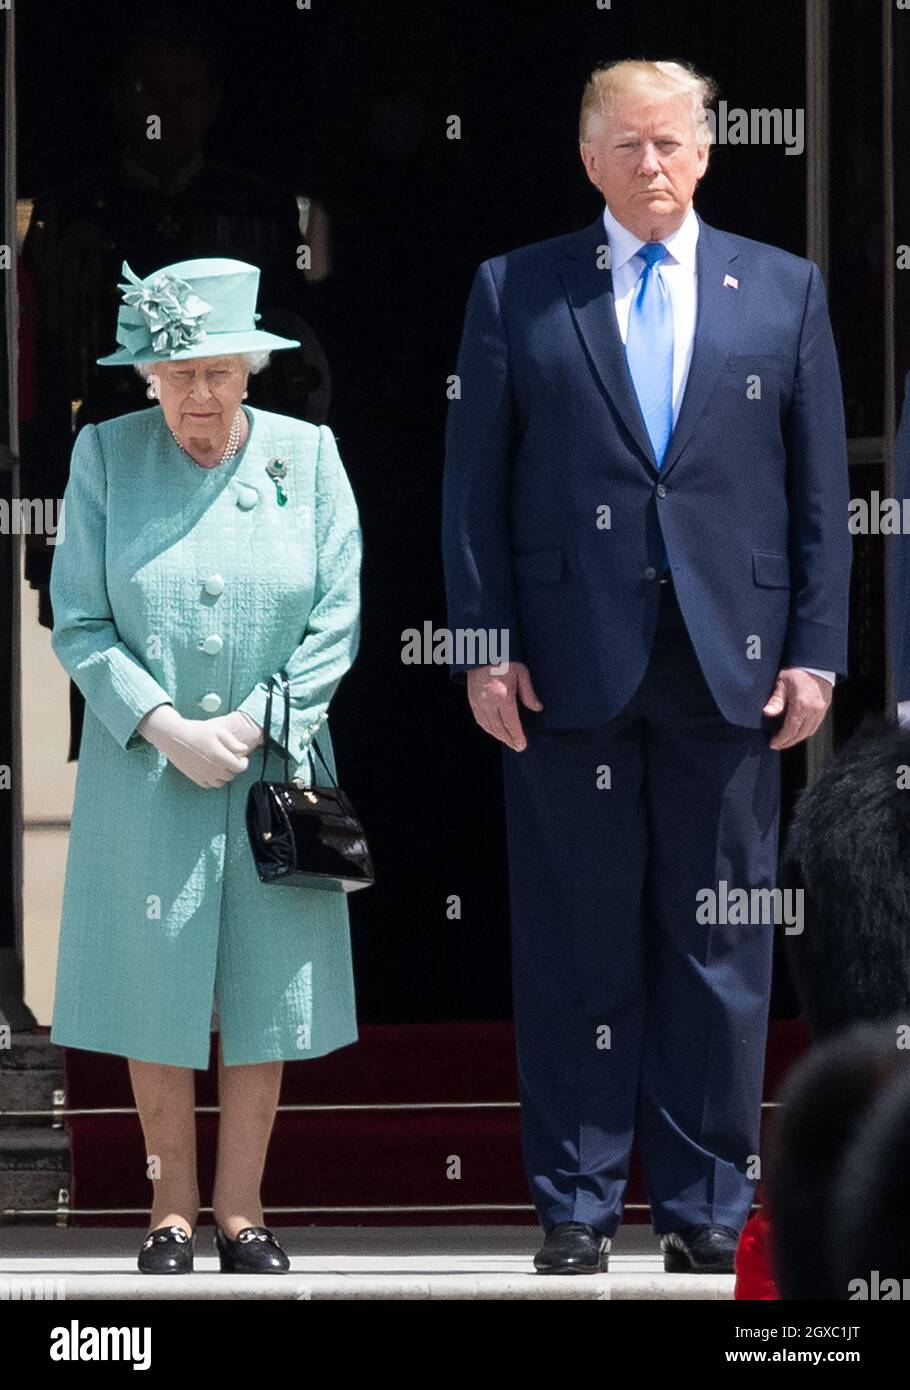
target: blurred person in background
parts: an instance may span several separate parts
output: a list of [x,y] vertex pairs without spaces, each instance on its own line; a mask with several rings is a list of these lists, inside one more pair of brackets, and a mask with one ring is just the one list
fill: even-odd
[[[901,769],[910,765],[910,740],[905,733],[881,721],[870,718],[798,800],[782,857],[779,880],[783,890],[802,895],[802,931],[785,936],[785,947],[813,1048],[837,1039],[856,1024],[868,1025],[857,1037],[876,1039],[872,1026],[896,1015],[910,1023],[910,804],[900,784]],[[736,1256],[736,1298],[777,1298],[774,1270],[775,1233],[780,1218],[789,1226],[781,1235],[784,1263],[831,1281],[831,1267],[820,1233],[821,1214],[808,1203],[801,1215],[797,1197],[778,1211],[766,1201],[744,1227]],[[832,1064],[827,1092],[836,1112],[820,1119],[826,1129],[815,1140],[797,1118],[790,1126],[784,1117],[783,1142],[803,1165],[806,1183],[817,1183],[828,1221],[835,1157],[825,1147],[829,1140],[845,1146],[870,1091],[858,1053],[856,1080],[848,1096],[847,1079],[853,1065],[845,1061],[843,1108],[833,1095],[839,1085],[837,1063]],[[818,1065],[818,1086],[827,1087],[827,1057],[849,1057],[850,1046],[824,1054]],[[809,1061],[808,1084],[814,1086],[815,1064]],[[798,1176],[792,1177],[789,1190],[796,1193]],[[800,1070],[796,1071],[792,1085],[799,1086]]]

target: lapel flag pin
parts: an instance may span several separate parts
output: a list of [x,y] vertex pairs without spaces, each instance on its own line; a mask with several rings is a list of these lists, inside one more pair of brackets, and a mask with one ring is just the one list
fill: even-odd
[[735,289],[739,289],[739,280],[731,275],[726,274],[723,281],[724,287],[729,287]]

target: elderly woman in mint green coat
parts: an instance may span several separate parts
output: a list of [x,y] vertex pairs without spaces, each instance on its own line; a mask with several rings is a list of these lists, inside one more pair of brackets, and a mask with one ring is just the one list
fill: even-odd
[[263,728],[268,677],[285,667],[290,678],[290,773],[321,782],[307,751],[313,738],[335,774],[327,717],[331,697],[358,650],[361,537],[356,506],[331,429],[241,405],[248,375],[272,349],[297,345],[254,328],[258,269],[241,262],[210,258],[170,266],[140,281],[129,271],[117,328],[122,349],[99,362],[137,365],[159,405],[83,429],[76,439],[51,578],[53,649],[86,698],[62,915],[52,1041],[128,1057],[154,1185],[151,1230],[138,1262],[149,1273],[191,1270],[197,1207],[193,1069],[207,1067],[212,1028],[219,1031],[220,1130],[213,1207],[222,1269],[286,1269],[287,1258],[263,1220],[259,1189],[284,1061],[318,1057],[357,1040],[347,901],[342,894],[260,883],[245,827],[246,794],[261,770],[262,742],[269,737],[269,777],[284,777],[278,752],[284,704],[279,686],[268,732]]

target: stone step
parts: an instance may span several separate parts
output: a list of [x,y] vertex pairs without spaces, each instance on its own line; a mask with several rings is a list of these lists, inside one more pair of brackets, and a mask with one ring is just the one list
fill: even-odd
[[61,1191],[70,1189],[70,1162],[68,1138],[62,1125],[55,1128],[51,1116],[24,1112],[53,1110],[56,1093],[61,1094],[63,1087],[63,1050],[50,1042],[48,1034],[35,1031],[12,1032],[8,1040],[1,1032],[0,1059],[0,1221],[7,1212],[57,1210]]
[[48,1128],[54,1123],[52,1117],[45,1113],[23,1113],[28,1112],[48,1112],[55,1107],[55,1097],[63,1094],[63,1074],[61,1070],[46,1070],[0,1067],[0,1128],[10,1126]]
[[63,1049],[50,1041],[49,1033],[40,1031],[12,1031],[9,1046],[0,1046],[0,1073],[6,1070],[57,1070],[63,1072]]
[[51,1117],[39,1115],[21,1115],[25,1111],[46,1111],[54,1108],[54,1093],[63,1091],[63,1051],[50,1041],[46,1032],[12,1032],[7,1047],[5,1037],[0,1033],[0,1127],[18,1126],[51,1127]]
[[291,1259],[291,1271],[283,1276],[222,1275],[213,1251],[211,1225],[198,1228],[194,1273],[184,1276],[148,1276],[138,1273],[135,1262],[145,1228],[0,1229],[0,1284],[11,1289],[16,1284],[16,1297],[83,1299],[255,1299],[309,1301],[475,1299],[586,1300],[730,1300],[733,1292],[733,1276],[665,1274],[657,1240],[647,1228],[623,1228],[615,1239],[608,1274],[571,1278],[544,1277],[535,1273],[531,1261],[541,1236],[536,1227],[337,1228],[273,1227]]
[[61,1189],[70,1189],[70,1161],[68,1137],[63,1129],[38,1128],[30,1125],[10,1126],[0,1127],[0,1222],[8,1212],[56,1210]]

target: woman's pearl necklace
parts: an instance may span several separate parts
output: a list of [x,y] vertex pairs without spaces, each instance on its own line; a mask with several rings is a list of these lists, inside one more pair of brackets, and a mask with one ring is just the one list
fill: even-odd
[[[244,417],[244,413],[241,407],[238,407],[231,426],[224,452],[217,464],[205,465],[196,465],[204,467],[215,467],[234,456],[239,450]],[[172,428],[170,431],[179,448],[195,463],[196,462],[180,442]]]

